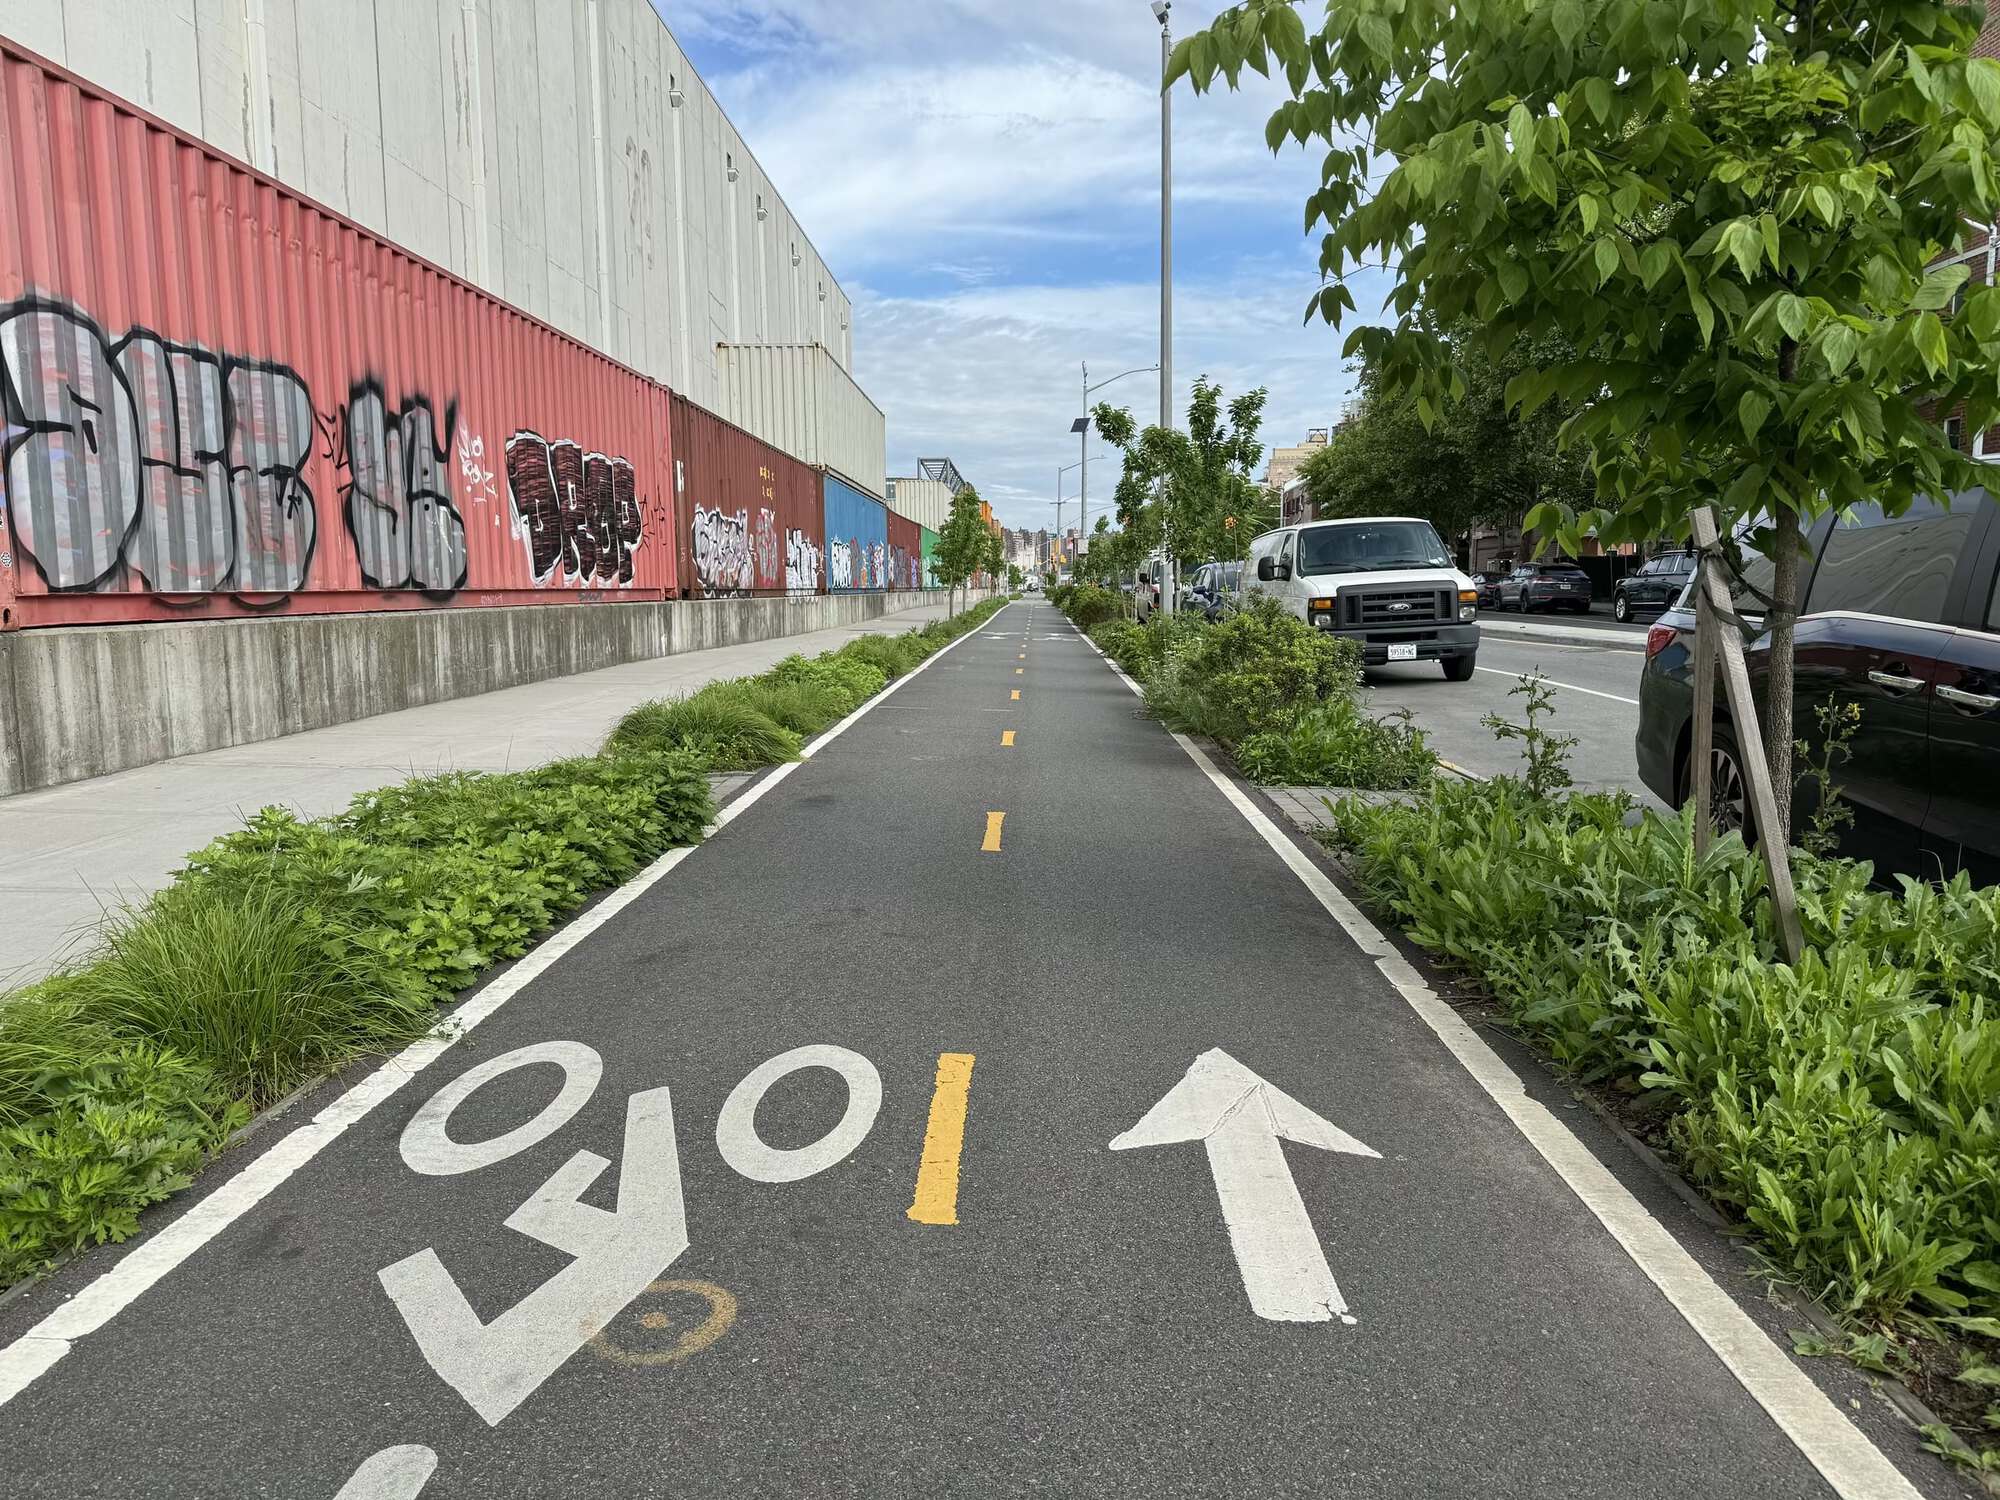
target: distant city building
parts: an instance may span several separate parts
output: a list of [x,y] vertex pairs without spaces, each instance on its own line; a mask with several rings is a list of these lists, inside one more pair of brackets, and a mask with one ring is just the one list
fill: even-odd
[[1303,442],[1294,446],[1278,447],[1273,449],[1264,482],[1268,487],[1282,492],[1290,485],[1309,458],[1328,444],[1329,428],[1309,429]]

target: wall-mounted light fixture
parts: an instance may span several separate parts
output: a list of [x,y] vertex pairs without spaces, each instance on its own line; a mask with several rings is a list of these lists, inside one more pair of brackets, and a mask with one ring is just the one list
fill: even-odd
[[827,301],[827,294],[823,280],[818,286],[818,299],[822,302]]
[[758,221],[765,221],[768,217],[768,211],[764,203],[762,195],[758,194],[756,199],[755,215]]
[[670,86],[668,96],[670,107],[678,110],[684,103],[684,95],[677,85],[677,79],[674,75],[670,75]]
[[791,247],[790,262],[793,268],[797,268],[801,263],[801,258],[795,242],[793,242]]
[[727,181],[734,184],[739,178],[738,170],[734,167],[732,155],[726,154]]

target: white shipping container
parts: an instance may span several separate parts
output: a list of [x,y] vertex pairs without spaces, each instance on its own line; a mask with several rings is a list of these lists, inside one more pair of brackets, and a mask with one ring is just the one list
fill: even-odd
[[954,490],[945,482],[921,477],[897,477],[889,480],[890,493],[887,498],[891,510],[935,532],[941,532],[949,515]]
[[786,344],[716,344],[720,416],[808,464],[829,469],[880,498],[887,478],[884,415],[828,350],[817,342]]

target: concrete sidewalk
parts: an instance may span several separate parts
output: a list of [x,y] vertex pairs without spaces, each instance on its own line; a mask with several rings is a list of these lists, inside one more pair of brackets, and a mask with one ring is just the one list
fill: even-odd
[[359,792],[439,770],[515,770],[598,748],[616,719],[640,700],[692,691],[710,681],[760,672],[791,653],[815,654],[867,634],[896,633],[944,617],[945,607],[931,604],[843,627],[711,650],[678,654],[359,720],[352,723],[204,753],[0,800],[0,893],[11,918],[0,930],[0,988],[38,979],[83,945],[106,910],[161,888],[189,854],[266,805],[281,804],[313,817],[337,811]]

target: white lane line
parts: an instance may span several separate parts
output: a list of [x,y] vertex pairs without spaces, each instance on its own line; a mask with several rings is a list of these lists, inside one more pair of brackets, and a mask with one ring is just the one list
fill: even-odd
[[[1542,680],[1551,686],[1632,705],[1638,706],[1637,699],[1579,686],[1544,677]],[[1478,672],[1509,677],[1517,680],[1523,676],[1536,674],[1486,667],[1475,667]]]
[[[75,1341],[107,1325],[130,1304],[269,1195],[361,1119],[400,1090],[453,1045],[704,846],[700,844],[671,850],[536,947],[509,970],[443,1018],[438,1029],[387,1061],[297,1129],[281,1137],[217,1189],[156,1232],[146,1235],[129,1253],[0,1350],[0,1407],[7,1403],[67,1354]],[[979,633],[962,635],[853,711],[802,750],[807,759],[953,648]],[[719,812],[703,841],[730,824],[803,764],[803,760],[779,765]]]
[[[1438,997],[1421,975],[1318,867],[1188,738],[1176,733],[1171,736],[1364,953],[1542,1157],[1843,1500],[1924,1500],[1920,1492],[1560,1120],[1529,1094],[1521,1080],[1456,1011]],[[1105,656],[1106,665],[1134,692],[1144,696],[1138,685]]]

